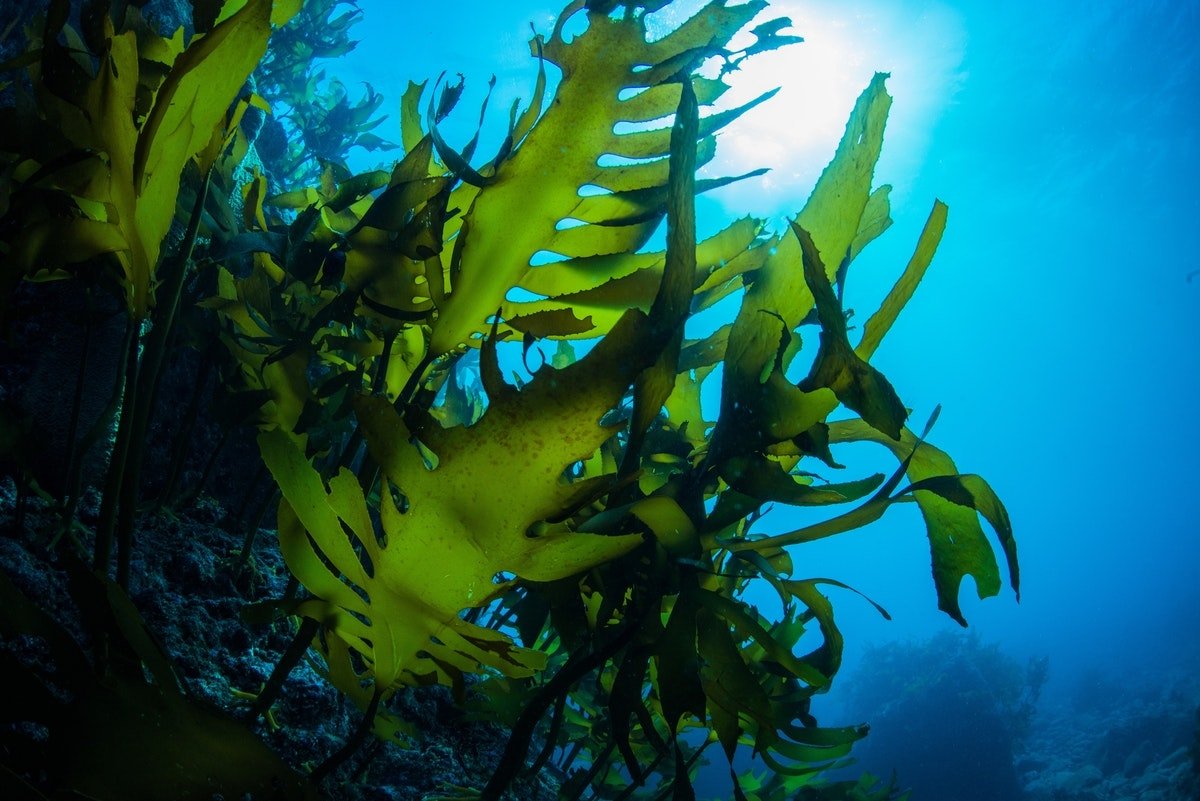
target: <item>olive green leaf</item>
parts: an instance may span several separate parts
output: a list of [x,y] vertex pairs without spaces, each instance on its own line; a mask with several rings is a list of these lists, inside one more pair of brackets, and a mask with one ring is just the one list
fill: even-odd
[[[813,298],[805,280],[800,240],[790,235],[771,240],[770,255],[747,290],[729,338],[721,400],[721,412],[709,451],[709,460],[718,461],[735,452],[744,452],[789,439],[822,422],[839,402],[833,392],[819,385],[808,392],[793,385],[774,366],[780,352],[781,335],[790,335],[813,308]],[[829,280],[848,256],[856,240],[863,241],[882,230],[880,205],[886,206],[886,195],[869,210],[872,175],[882,147],[883,134],[891,99],[884,87],[885,74],[877,74],[857,101],[835,154],[794,222],[809,233]]]
[[921,234],[915,251],[903,273],[884,300],[879,310],[869,318],[864,326],[862,338],[855,350],[856,355],[863,360],[869,360],[904,306],[912,296],[931,262],[945,229],[948,207],[939,200],[935,202]]
[[[582,10],[577,4],[564,13],[541,50],[546,60],[564,71],[552,102],[511,154],[489,174],[464,215],[460,265],[432,332],[430,350],[435,357],[469,341],[514,286],[532,271],[531,260],[542,250],[571,258],[633,253],[645,243],[664,215],[670,132],[667,128],[616,133],[613,126],[665,118],[679,106],[680,84],[670,80],[707,56],[716,55],[731,36],[764,7],[762,2],[728,7],[725,0],[712,0],[700,12],[664,38],[648,43],[641,15],[617,18],[589,10],[587,30],[567,43],[562,35],[565,23]],[[698,136],[704,140],[762,98],[740,108],[710,115],[699,121]],[[693,85],[700,103],[708,103],[721,87],[709,81]],[[633,162],[606,166],[598,162],[607,153]],[[581,197],[581,188],[598,185],[603,192]],[[631,99],[621,100],[623,91],[643,89]],[[573,220],[584,224],[564,227],[559,224]],[[508,236],[493,236],[494,230],[507,230]]]
[[[106,44],[94,77],[83,71],[55,44],[43,47],[42,61],[30,68],[45,124],[57,128],[71,146],[104,154],[103,159],[87,159],[64,169],[54,180],[79,208],[78,218],[66,220],[55,237],[42,230],[22,239],[14,247],[14,259],[28,272],[80,261],[102,253],[114,253],[122,269],[120,278],[129,310],[137,319],[145,316],[153,301],[154,277],[163,240],[175,217],[183,167],[224,131],[227,111],[266,49],[272,11],[272,0],[250,0],[183,50],[179,37],[167,40],[147,30],[115,30],[109,15],[101,15],[96,35]],[[64,31],[65,13],[48,17],[46,44]]]
[[811,391],[822,387],[831,389],[841,403],[861,415],[862,419],[894,439],[899,439],[901,427],[908,413],[891,384],[881,373],[856,354],[849,343],[846,320],[809,232],[793,222],[793,231],[800,242],[805,280],[814,299],[817,315],[821,325],[819,349],[809,375],[799,384],[800,390]]
[[960,476],[953,461],[946,453],[927,443],[921,442],[906,428],[898,442],[859,421],[839,421],[830,425],[830,437],[833,442],[872,441],[885,445],[900,459],[909,458],[906,474],[913,483],[909,489],[919,506],[927,527],[939,607],[962,625],[966,624],[957,599],[962,579],[969,574],[974,579],[980,599],[999,594],[1001,579],[993,550],[979,522],[978,514],[982,513],[997,531],[1009,566],[1010,583],[1015,592],[1020,590],[1016,548],[1006,510],[987,483],[977,476]]
[[756,499],[760,502],[775,501],[801,506],[834,504],[854,501],[864,497],[877,489],[884,480],[882,473],[852,482],[820,485],[811,484],[811,477],[789,474],[779,462],[757,456],[743,456],[729,459],[722,465],[721,475],[733,489]]

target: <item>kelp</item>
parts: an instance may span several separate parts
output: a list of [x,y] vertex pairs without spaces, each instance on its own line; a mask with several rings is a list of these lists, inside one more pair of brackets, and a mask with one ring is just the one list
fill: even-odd
[[[458,150],[438,130],[462,99],[462,84],[410,84],[400,103],[402,157],[393,167],[354,175],[335,159],[322,162],[315,185],[274,192],[268,175],[251,174],[231,224],[210,227],[211,295],[199,305],[231,358],[224,371],[239,418],[255,420],[261,456],[279,492],[278,537],[287,566],[304,590],[269,608],[311,621],[315,667],[355,702],[380,737],[402,742],[418,734],[391,709],[392,695],[407,687],[446,684],[479,716],[506,723],[512,734],[493,778],[472,796],[498,800],[519,772],[554,764],[565,777],[563,797],[632,798],[658,776],[655,797],[693,798],[692,775],[706,748],[716,743],[729,763],[748,745],[773,774],[733,776],[736,799],[893,797],[891,785],[823,783],[821,771],[842,763],[867,726],[821,727],[809,712],[813,696],[831,690],[844,646],[830,595],[850,589],[832,577],[803,575],[792,555],[803,543],[850,532],[882,517],[893,504],[916,501],[925,518],[940,609],[965,626],[957,598],[963,577],[972,575],[981,598],[1000,592],[1000,568],[979,516],[993,528],[1017,590],[1016,547],[1006,509],[987,483],[926,441],[937,413],[915,434],[901,396],[871,359],[930,265],[946,223],[947,207],[936,201],[911,261],[854,344],[843,303],[847,272],[860,252],[891,225],[889,187],[873,185],[891,101],[880,73],[857,99],[841,142],[805,205],[781,232],[747,217],[698,242],[694,197],[746,176],[698,179],[695,172],[714,157],[716,133],[773,92],[735,109],[715,110],[727,73],[746,57],[795,41],[782,17],[754,27],[752,44],[737,52],[728,44],[767,4],[712,1],[668,35],[650,42],[645,17],[668,3],[575,1],[565,8],[549,36],[530,42],[539,69],[528,106],[514,105],[499,153],[477,158],[478,134]],[[154,92],[184,92],[189,76],[222,62],[218,34],[266,30],[270,5],[252,1],[206,17],[196,44],[159,40],[161,87],[123,88],[135,132],[132,172],[219,153],[216,133],[189,155],[200,133],[154,144],[171,108],[155,111]],[[63,237],[110,233],[118,264],[133,264],[125,230],[75,185]],[[895,472],[829,481],[841,442],[881,443],[900,462]],[[698,340],[684,335],[690,317],[733,295],[741,299],[737,317]],[[768,505],[797,506],[798,529],[768,537],[754,531]],[[764,582],[778,595],[783,612],[772,619],[744,601],[748,589]],[[701,388],[721,376],[717,418],[706,421]],[[507,380],[502,367],[519,342],[528,377]],[[122,273],[133,314],[146,293],[131,269]],[[371,98],[347,130],[364,135],[377,105]],[[57,239],[22,249],[49,264]],[[795,363],[815,328],[816,349],[808,368]],[[653,233],[666,222],[666,251],[647,251]],[[582,16],[587,27],[568,41],[564,31]],[[133,38],[111,48],[132,59]],[[322,47],[346,44],[343,26]],[[532,365],[546,340],[555,354]],[[551,94],[546,68],[563,73]],[[593,340],[579,357],[568,342]]]
[[[118,582],[127,584],[145,438],[182,291],[193,263],[193,250],[202,225],[211,178],[234,152],[243,156],[248,146],[239,123],[255,99],[242,93],[247,78],[264,54],[271,29],[297,12],[299,0],[238,0],[194,6],[194,34],[186,41],[182,27],[169,37],[154,32],[134,6],[89,4],[79,33],[66,24],[72,8],[66,0],[52,0],[40,31],[32,31],[29,49],[17,62],[27,68],[29,97],[3,111],[0,159],[11,176],[7,211],[0,223],[0,308],[7,310],[10,292],[23,280],[53,280],[81,270],[102,276],[122,297],[129,316],[114,396],[121,398],[116,438],[109,461],[94,552],[94,566],[107,571],[115,542]],[[174,250],[163,246],[173,226],[181,234]],[[189,195],[181,221],[177,207]]]
[[226,113],[266,49],[272,18],[272,0],[225,4],[225,17],[208,32],[193,38],[185,48],[181,34],[166,40],[141,24],[118,31],[107,14],[101,14],[94,75],[87,50],[81,54],[59,43],[70,8],[66,0],[52,1],[41,37],[31,52],[39,56],[30,66],[30,77],[37,99],[41,119],[27,120],[7,135],[18,140],[0,145],[1,150],[16,154],[17,191],[55,191],[72,213],[28,222],[9,247],[5,268],[27,277],[48,275],[103,254],[111,254],[118,265],[117,277],[133,317],[144,318],[153,303],[153,286],[162,244],[175,217],[176,200],[185,166],[215,141],[217,152],[226,136]]
[[362,96],[353,100],[345,84],[330,75],[326,64],[352,51],[358,43],[351,36],[351,29],[364,18],[362,10],[354,0],[307,0],[292,19],[273,33],[267,54],[254,71],[255,91],[270,103],[274,113],[265,120],[254,147],[273,185],[284,190],[303,188],[317,180],[328,163],[344,168],[354,147],[370,152],[395,150],[398,146],[374,132],[385,119],[380,112],[385,97],[368,84]]
[[[725,44],[763,5],[716,2],[653,44],[644,31],[645,4],[570,4],[547,39],[535,38],[530,51],[564,73],[549,103],[542,77],[495,158],[473,167],[475,141],[456,152],[437,131],[462,89],[412,84],[401,106],[406,155],[389,174],[327,175],[320,187],[267,200],[267,208],[292,208],[305,221],[323,273],[336,252],[340,271],[333,283],[289,262],[295,246],[258,247],[262,270],[229,284],[219,303],[244,364],[278,364],[304,350],[331,391],[318,390],[327,424],[348,416],[368,451],[331,462],[325,478],[308,427],[264,410],[259,447],[284,496],[278,521],[285,559],[312,596],[291,608],[323,625],[319,646],[328,677],[373,712],[384,737],[404,731],[385,703],[396,688],[437,682],[462,689],[466,672],[484,674],[482,710],[507,711],[514,738],[483,798],[498,798],[527,756],[528,743],[546,714],[566,772],[585,743],[593,768],[582,785],[617,796],[603,764],[616,757],[638,787],[656,770],[686,799],[696,754],[676,737],[684,728],[706,727],[729,759],[747,741],[783,781],[738,788],[739,798],[781,797],[845,756],[866,728],[820,729],[807,711],[811,695],[828,690],[840,664],[842,641],[825,588],[844,586],[832,579],[796,577],[786,546],[851,530],[881,517],[893,503],[915,498],[926,515],[941,608],[964,624],[956,600],[961,576],[974,575],[981,596],[998,592],[998,571],[976,515],[995,527],[1016,588],[1015,548],[1004,509],[982,478],[965,474],[904,426],[909,410],[870,359],[927,268],[946,220],[939,201],[907,269],[853,346],[838,290],[854,257],[889,225],[888,187],[871,186],[891,99],[879,74],[859,98],[833,160],[788,231],[766,236],[757,220],[739,220],[706,241],[696,242],[691,198],[731,179],[697,182],[693,172],[712,157],[712,133],[747,108],[700,116],[699,109],[721,96],[723,81],[693,74],[705,58],[737,59]],[[881,441],[902,460],[898,472],[830,484],[797,466],[808,456],[841,470],[830,448],[850,439]],[[584,357],[543,365],[515,387],[502,378],[497,351],[510,332],[520,334],[526,354],[539,339],[601,338]],[[803,507],[857,504],[852,510],[782,536],[758,537],[750,529],[768,501]],[[481,413],[439,412],[438,387],[461,393],[454,366],[466,346],[480,347]],[[743,295],[736,320],[700,341],[683,340],[682,325],[689,315],[735,292]],[[766,579],[783,601],[784,617],[769,621],[739,598],[756,579]],[[796,384],[786,377],[806,324],[818,327],[819,348],[806,377]],[[703,421],[699,385],[724,365],[718,420]],[[293,394],[292,408],[314,401],[249,368],[246,377],[271,393]],[[672,116],[674,128],[617,133],[617,124]],[[249,346],[290,328],[307,336],[258,354]],[[668,226],[666,253],[640,252],[664,218]],[[587,29],[568,43],[561,32],[576,14],[587,14]],[[594,672],[603,691],[584,704],[580,679]],[[822,644],[800,656],[794,648],[814,625]],[[830,424],[830,414],[844,406],[856,419]],[[767,42],[783,23],[760,29]],[[958,538],[959,525],[979,534]]]

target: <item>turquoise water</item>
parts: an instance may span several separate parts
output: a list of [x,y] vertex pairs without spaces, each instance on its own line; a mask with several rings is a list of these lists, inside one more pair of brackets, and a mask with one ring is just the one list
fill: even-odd
[[[430,610],[412,600],[454,583],[455,561],[494,549],[482,526],[523,499],[508,483],[517,464],[471,444],[485,424],[420,452],[455,502],[418,507],[427,480],[383,457],[382,523],[345,472],[323,505],[319,474],[352,467],[370,496],[377,449],[403,427],[379,424],[383,400],[347,403],[367,375],[348,366],[384,367],[364,339],[390,341],[391,293],[364,318],[342,280],[379,230],[288,241],[281,217],[264,233],[238,199],[254,163],[270,174],[243,197],[315,179],[318,156],[335,158],[357,97],[385,97],[382,122],[363,141],[400,140],[397,112],[409,78],[467,87],[441,134],[458,149],[473,137],[490,78],[494,86],[474,164],[491,161],[516,101],[531,94],[537,69],[528,38],[549,32],[565,0],[419,3],[376,0],[308,0],[318,19],[350,10],[356,49],[319,65],[324,75],[311,108],[287,108],[306,80],[270,60],[254,85],[297,130],[250,109],[238,124],[256,148],[218,163],[205,204],[189,167],[176,205],[198,226],[165,244],[151,326],[132,325],[121,305],[148,297],[149,273],[123,263],[79,262],[80,281],[18,281],[69,260],[163,234],[174,189],[158,191],[160,141],[188,139],[174,110],[217,120],[250,69],[226,48],[267,39],[266,13],[227,40],[200,38],[209,55],[179,59],[134,144],[125,103],[150,99],[162,46],[132,69],[132,32],[110,41],[103,10],[137,28],[139,7],[167,31],[196,11],[198,29],[221,3],[0,0],[0,61],[33,69],[0,76],[0,472],[0,672],[11,695],[0,703],[0,777],[24,799],[80,793],[97,799],[247,797],[300,766],[336,801],[433,801],[433,787],[477,783],[479,772],[517,764],[498,755],[503,727],[464,722],[446,695],[399,693],[388,707],[431,735],[416,749],[382,747],[360,723],[356,657],[343,659],[330,630],[364,653],[388,654],[389,629],[475,602],[493,567]],[[875,184],[890,184],[893,227],[853,263],[844,300],[858,330],[904,268],[935,198],[950,204],[950,224],[931,271],[872,360],[897,387],[917,430],[940,409],[930,441],[953,455],[961,472],[982,474],[1007,505],[1019,544],[1023,591],[980,601],[969,578],[960,593],[968,630],[938,610],[924,523],[915,504],[896,504],[870,527],[790,549],[793,579],[823,578],[846,642],[844,666],[811,708],[824,728],[871,722],[871,735],[822,777],[895,776],[914,801],[1200,801],[1200,558],[1197,481],[1200,266],[1197,223],[1200,3],[960,3],[925,0],[727,0],[767,6],[755,24],[786,14],[803,42],[753,57],[731,75],[721,109],[779,92],[722,131],[704,179],[770,169],[696,199],[702,237],[749,213],[783,233],[832,155],[856,96],[882,71],[895,100]],[[812,726],[806,707],[764,701],[732,650],[749,642],[735,606],[693,615],[674,568],[702,500],[691,478],[679,483],[684,514],[660,496],[635,508],[662,542],[648,573],[671,599],[669,635],[654,635],[654,707],[717,719],[740,690],[748,727]],[[610,770],[578,797],[692,799],[687,788],[633,787],[609,719],[633,698],[605,685],[547,756],[579,773],[591,758]],[[246,628],[233,616],[249,600],[246,621],[296,599],[283,560],[315,597],[301,611],[321,619],[331,682],[281,656],[292,636],[290,625]],[[404,678],[404,660],[533,658],[486,639],[447,639],[442,628],[383,658]],[[289,672],[274,709],[285,725],[257,731],[283,761],[276,764],[256,735],[190,714],[208,703],[243,715],[257,685]],[[473,245],[432,330],[444,355],[493,307],[456,306],[487,267]],[[839,483],[895,470],[895,459],[872,444],[834,445],[844,472],[808,459],[804,465]],[[504,369],[526,379],[556,348],[532,337],[498,345]],[[839,649],[818,599],[791,585],[818,620],[794,648],[818,661]],[[776,506],[753,533],[787,533],[847,509]],[[645,1],[651,37],[666,36],[707,0]],[[736,797],[717,747],[695,783],[701,801]],[[693,339],[734,318],[737,295],[688,320]],[[625,678],[642,666],[633,627],[612,627]],[[433,404],[440,419],[476,419],[478,395]],[[402,151],[351,152],[352,172],[389,166]],[[522,448],[544,448],[546,406],[512,405],[536,420]],[[520,205],[480,224],[505,236],[528,224]],[[775,620],[780,601],[766,580],[746,598]],[[119,588],[71,567],[75,549],[106,575],[115,560]],[[800,380],[817,348],[808,328],[788,378]],[[398,319],[430,321],[397,280]],[[452,554],[410,576],[412,547]],[[251,419],[307,437],[304,450],[279,431],[261,437],[261,460]],[[609,575],[589,573],[590,600],[616,598]],[[17,57],[48,4],[45,46]],[[405,370],[371,377],[371,393],[398,392]],[[706,417],[716,419],[722,367],[705,385]],[[559,712],[589,704],[588,679],[577,680]],[[567,568],[496,561],[530,579]],[[698,645],[708,701],[698,700],[690,648]],[[266,261],[245,252],[270,251],[291,273],[284,283]],[[304,51],[294,27],[271,56]],[[477,354],[468,351],[454,375],[470,384]],[[714,636],[714,614],[738,631],[730,643]],[[117,159],[132,159],[149,183],[132,183]],[[736,771],[766,770],[742,747]],[[544,719],[546,691],[520,701]],[[807,765],[820,752],[783,748],[776,750]],[[417,392],[405,415],[423,415],[430,396]],[[545,649],[572,633],[558,617]],[[420,251],[416,227],[392,232]],[[340,83],[353,102],[329,111]],[[64,14],[84,30],[56,35]],[[566,27],[569,40],[587,25],[581,13]],[[306,150],[289,165],[288,134]],[[674,755],[656,755],[670,785]],[[741,466],[715,456],[727,481]],[[754,669],[790,662],[771,651]],[[225,752],[246,752],[250,777]],[[276,484],[288,502],[275,522]],[[791,663],[797,682],[821,682]],[[492,606],[488,625],[511,620]]]
[[[1200,666],[1195,634],[1200,628],[1197,386],[1200,381],[1200,275],[1197,185],[1200,181],[1200,68],[1197,61],[1199,3],[1008,3],[845,0],[775,3],[807,40],[734,76],[736,93],[782,85],[780,97],[734,124],[720,140],[715,172],[776,167],[768,179],[701,199],[701,229],[748,211],[778,219],[798,209],[837,140],[843,119],[873,70],[889,71],[896,100],[876,181],[892,183],[894,227],[855,263],[847,303],[869,312],[902,268],[935,196],[951,205],[949,231],[919,292],[875,358],[919,420],[944,405],[931,441],[953,454],[961,470],[982,472],[1008,504],[1020,545],[1024,589],[1019,606],[1010,592],[980,604],[968,579],[962,591],[965,614],[980,637],[1015,657],[1050,656],[1050,682],[1044,703],[1066,698],[1085,674],[1142,680]],[[364,79],[394,99],[408,80],[461,72],[467,79],[466,109],[478,104],[489,76],[498,76],[494,110],[529,92],[536,67],[526,54],[529,25],[548,32],[554,4],[459,2],[449,20],[442,6],[364,1],[360,46],[337,68],[349,83]],[[937,611],[922,528],[916,509],[898,509],[867,530],[805,550],[798,560],[806,574],[838,576],[891,610],[890,624],[852,596],[835,598],[847,637],[847,674],[860,670],[865,646],[956,630],[957,624]],[[788,530],[797,519],[777,510],[763,530]],[[448,138],[463,143],[475,121],[469,111]],[[490,118],[493,143],[503,114]]]
[[[736,151],[714,167],[772,166],[771,154],[784,155],[769,184],[732,188],[701,200],[702,229],[747,211],[778,216],[799,208],[840,133],[840,123],[873,70],[890,71],[895,102],[876,183],[893,183],[893,229],[865,252],[849,280],[849,303],[869,312],[904,264],[935,196],[951,205],[948,231],[930,273],[876,358],[919,420],[944,405],[931,440],[954,455],[961,469],[983,473],[1005,500],[1017,528],[1024,576],[1020,606],[1010,594],[979,604],[964,586],[966,616],[985,638],[1004,640],[1015,652],[1050,653],[1059,675],[1093,663],[1113,670],[1196,657],[1194,649],[1171,633],[1194,631],[1200,615],[1196,577],[1200,422],[1195,410],[1200,356],[1200,279],[1188,281],[1197,260],[1200,90],[1195,38],[1200,29],[1200,3],[948,3],[850,1],[772,4],[772,11],[791,15],[813,56],[764,55],[749,84],[784,86],[783,94],[733,125],[717,148]],[[510,99],[529,95],[537,66],[527,55],[530,26],[547,33],[557,7],[543,2],[458,2],[449,23],[443,6],[364,1],[359,47],[333,70],[352,88],[361,80],[397,99],[407,81],[463,73],[468,90],[459,113],[446,125],[451,142],[465,142],[489,76],[498,76],[490,125],[493,145]],[[896,620],[882,625],[870,608],[846,598],[841,610],[853,642],[927,634],[956,627],[936,610],[919,519],[905,508],[844,543],[811,548],[811,570],[842,576],[889,608]],[[788,527],[786,512],[775,512],[779,531]],[[805,115],[801,102],[815,102],[818,111]]]

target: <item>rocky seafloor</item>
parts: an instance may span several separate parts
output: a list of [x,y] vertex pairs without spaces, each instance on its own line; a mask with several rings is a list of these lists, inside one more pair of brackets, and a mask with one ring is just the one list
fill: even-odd
[[[985,728],[1003,726],[1003,716],[990,715],[986,724],[963,707],[964,728],[951,744],[938,744],[937,737],[952,734],[943,684],[937,702],[915,696],[879,714],[873,743],[863,744],[866,757],[858,766],[878,772],[889,764],[896,768],[901,784],[914,788],[909,801],[978,801],[982,787],[1001,801],[1200,801],[1200,676],[1181,671],[1141,681],[1138,690],[1099,673],[1077,680],[1074,691],[1042,700],[1018,737],[997,728],[991,740]],[[260,529],[247,567],[237,568],[242,535],[228,531],[227,512],[216,502],[204,496],[178,516],[161,511],[144,515],[139,528],[129,595],[173,665],[188,695],[236,716],[246,710],[245,693],[257,692],[292,639],[292,625],[285,620],[265,625],[248,625],[240,614],[247,604],[282,597],[289,579],[270,529]],[[387,747],[371,739],[321,786],[324,797],[348,801],[418,801],[487,782],[507,735],[498,725],[469,719],[440,687],[401,692],[393,708],[418,725],[421,735],[409,748]],[[254,731],[290,765],[303,773],[339,749],[361,720],[361,713],[304,661],[291,674],[273,710],[273,721],[258,720]],[[86,645],[61,566],[46,546],[57,527],[57,513],[36,498],[29,500],[22,526],[14,527],[13,483],[0,481],[0,566],[19,588]],[[889,718],[911,720],[912,734],[898,740],[931,739],[926,749],[901,754],[887,747]],[[556,796],[555,776],[544,774],[513,789],[513,801],[548,801]],[[86,550],[98,503],[93,491],[82,502],[75,546]],[[1004,750],[982,762],[970,753],[975,744],[987,751]],[[962,771],[947,770],[946,758],[968,763]],[[955,774],[967,777],[957,787],[950,785]],[[923,765],[920,753],[939,755]],[[1003,781],[980,772],[1003,772]],[[698,786],[698,798],[711,798]],[[930,715],[944,722],[931,726]]]
[[[245,604],[279,599],[289,580],[271,530],[260,529],[247,567],[237,568],[242,536],[223,529],[226,512],[212,499],[202,498],[183,514],[155,512],[141,518],[128,594],[171,662],[188,696],[234,716],[244,715],[248,702],[243,694],[258,691],[291,641],[294,630],[286,619],[267,625],[248,625],[240,615]],[[387,747],[372,738],[321,786],[322,796],[340,801],[418,801],[486,783],[506,742],[507,732],[498,725],[468,719],[442,687],[400,692],[391,707],[417,726],[419,735],[409,748]],[[272,712],[272,721],[258,720],[253,729],[287,764],[303,773],[338,750],[358,725],[362,714],[303,660],[292,672]],[[0,566],[19,589],[58,622],[85,648],[89,646],[59,558],[46,547],[58,528],[58,514],[37,498],[28,499],[21,527],[14,526],[14,485],[10,479],[0,480]],[[545,771],[541,776],[518,783],[508,796],[514,801],[547,801],[555,796],[557,785]],[[87,551],[89,529],[96,519],[99,499],[90,491],[81,502],[74,544]],[[5,644],[0,636],[0,650],[23,648],[20,639]]]
[[[1097,693],[1086,692],[1066,703],[1041,710],[1015,762],[1025,795],[1023,801],[1200,801],[1200,677],[1179,674],[1156,687],[1137,692],[1118,692],[1109,687]],[[1092,682],[1085,676],[1084,686]]]

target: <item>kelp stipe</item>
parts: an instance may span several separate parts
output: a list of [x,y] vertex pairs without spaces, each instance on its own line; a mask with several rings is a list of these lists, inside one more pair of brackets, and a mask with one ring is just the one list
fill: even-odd
[[[239,122],[252,98],[239,99],[244,83],[265,52],[272,25],[286,22],[299,6],[299,0],[243,0],[207,5],[193,17],[196,34],[185,44],[182,28],[169,38],[156,34],[133,8],[120,4],[120,12],[90,7],[82,36],[66,25],[71,9],[67,0],[52,1],[39,36],[17,62],[27,65],[32,98],[4,111],[7,215],[1,303],[20,280],[52,280],[69,276],[72,271],[98,263],[122,294],[130,318],[113,397],[121,397],[116,437],[105,482],[93,562],[97,570],[107,570],[116,538],[118,582],[127,585],[145,434],[213,171],[236,145]],[[162,246],[175,219],[186,168],[201,176],[179,244],[167,255]]]

